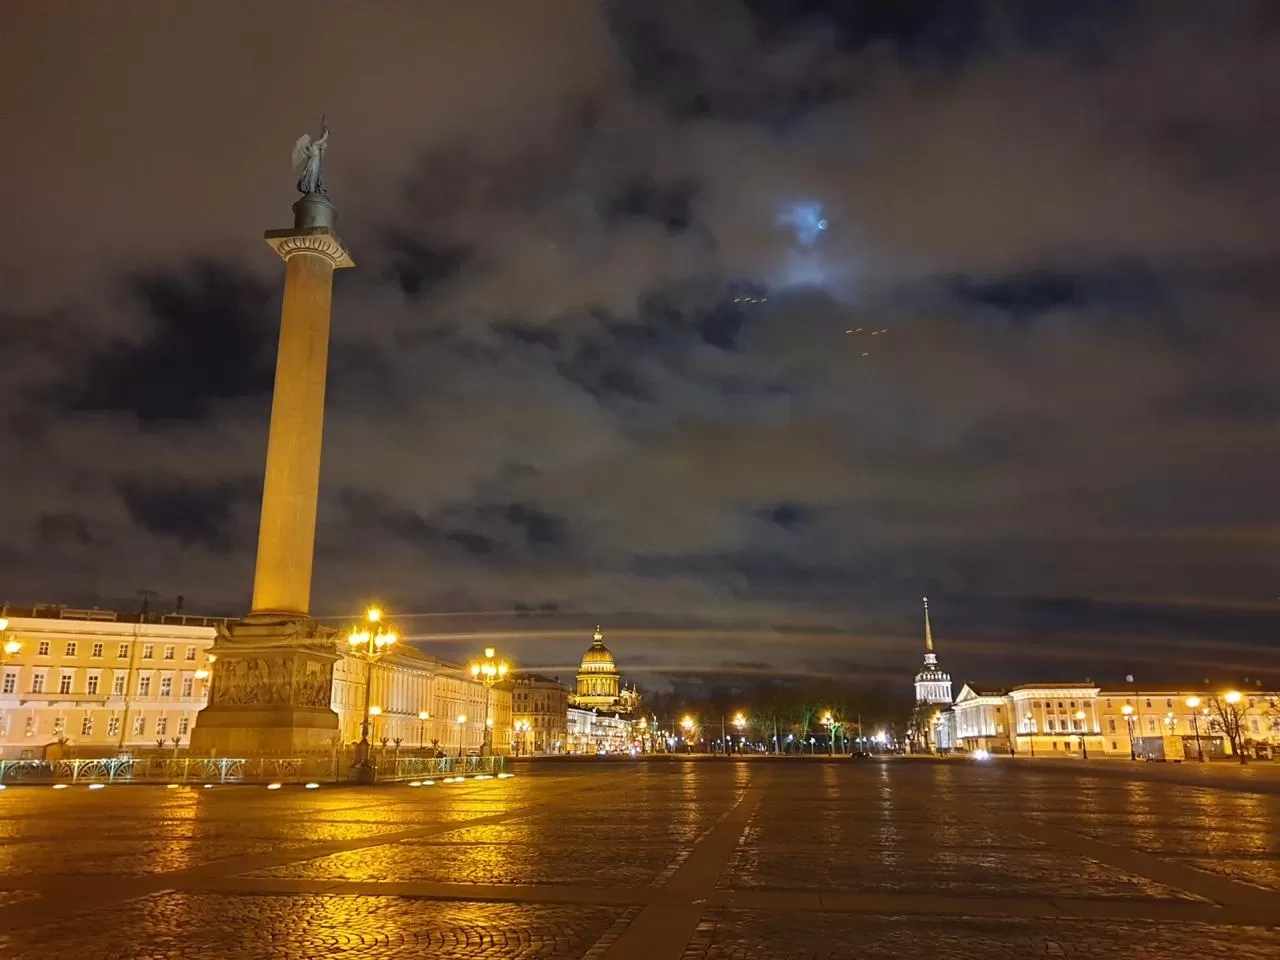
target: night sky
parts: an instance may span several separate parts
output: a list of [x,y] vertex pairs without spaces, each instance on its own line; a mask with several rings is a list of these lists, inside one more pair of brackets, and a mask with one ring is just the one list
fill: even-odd
[[283,269],[260,235],[290,224],[292,142],[326,113],[333,131],[324,174],[357,268],[337,275],[314,600],[317,615],[347,615],[375,596],[399,614],[473,613],[400,620],[429,649],[460,656],[490,633],[521,665],[568,671],[600,619],[628,677],[659,686],[681,672],[839,674],[906,683],[920,660],[920,595],[929,594],[941,659],[957,681],[1250,675],[1275,668],[1280,524],[1280,5],[1268,1],[606,2],[566,0],[356,4],[304,3],[12,4],[0,42],[0,88],[6,91],[0,166],[0,309],[5,361],[0,386],[0,594],[14,603],[137,605],[140,589],[198,612],[241,614],[248,606]]

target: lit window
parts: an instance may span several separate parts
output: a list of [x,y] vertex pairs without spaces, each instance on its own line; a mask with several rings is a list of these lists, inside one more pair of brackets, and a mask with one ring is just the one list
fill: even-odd
[[146,725],[145,716],[141,715],[134,716],[133,727],[133,735],[137,736],[141,736],[145,734],[145,727]]
[[38,672],[33,675],[32,682],[32,693],[42,693],[44,690],[44,685],[45,677],[43,673]]
[[18,674],[15,672],[7,672],[4,674],[2,692],[7,695],[15,693],[17,688]]
[[150,696],[151,681],[151,677],[148,675],[141,675],[138,680],[138,696]]
[[59,694],[70,694],[72,691],[73,673],[63,671],[60,676]]
[[117,652],[117,659],[128,659],[129,655],[129,647],[128,643],[120,643]]
[[113,738],[119,736],[120,718],[116,716],[111,716],[108,721],[107,733],[108,737]]
[[179,718],[178,727],[178,735],[186,735],[189,731],[190,722],[188,717],[184,716]]
[[88,737],[92,735],[93,727],[93,720],[91,715],[87,713],[82,720],[80,735],[83,737]]
[[65,646],[65,657],[76,657],[78,645],[76,641],[68,641]]
[[99,688],[99,674],[95,673],[89,673],[86,679],[86,693],[89,695],[97,695]]
[[156,719],[156,735],[161,737],[167,734],[167,717],[162,716]]
[[52,732],[55,737],[59,737],[63,735],[65,731],[65,718],[59,715],[53,720]]
[[183,678],[181,689],[181,697],[191,697],[193,694],[193,678],[189,676]]
[[124,696],[126,679],[125,674],[117,672],[113,678],[113,686],[112,690],[113,696],[120,697]]
[[160,681],[160,697],[167,697],[171,696],[172,690],[172,677],[168,676],[163,676]]
[[37,653],[41,656],[47,656],[50,652],[50,643],[46,640],[39,641]]
[[175,659],[175,645],[166,645],[164,648],[163,659],[167,660],[171,660]]
[[104,651],[104,645],[100,642],[96,642],[92,644],[91,651],[91,656],[97,658],[102,658]]

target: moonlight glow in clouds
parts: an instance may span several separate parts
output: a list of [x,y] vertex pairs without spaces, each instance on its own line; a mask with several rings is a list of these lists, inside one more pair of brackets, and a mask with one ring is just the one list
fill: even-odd
[[786,207],[777,217],[777,225],[793,229],[797,240],[803,247],[812,247],[821,233],[827,229],[829,221],[824,217],[823,204],[816,202],[797,202]]

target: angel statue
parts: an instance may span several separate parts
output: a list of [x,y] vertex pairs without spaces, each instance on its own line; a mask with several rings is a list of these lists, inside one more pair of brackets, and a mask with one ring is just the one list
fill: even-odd
[[297,189],[304,195],[315,193],[325,197],[327,194],[321,174],[321,163],[330,133],[322,116],[321,127],[321,136],[315,140],[308,134],[304,133],[294,144],[291,164],[296,168],[303,164],[301,175],[297,183]]

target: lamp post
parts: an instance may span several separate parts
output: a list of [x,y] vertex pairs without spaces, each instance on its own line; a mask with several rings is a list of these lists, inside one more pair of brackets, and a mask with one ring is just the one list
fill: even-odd
[[418,712],[419,726],[419,744],[420,750],[424,749],[425,743],[425,722],[431,718],[429,714],[426,710]]
[[741,712],[737,712],[732,721],[738,733],[740,739],[739,744],[739,753],[742,753],[742,739],[747,722],[747,717]]
[[1087,732],[1085,728],[1085,721],[1086,715],[1083,710],[1077,710],[1074,717],[1080,727],[1079,734],[1078,733],[1082,755],[1082,759],[1088,760],[1087,746],[1085,736]]
[[1029,728],[1030,738],[1030,754],[1033,759],[1035,756],[1035,745],[1036,727],[1034,714],[1029,711],[1026,715],[1026,720]]
[[489,713],[492,686],[506,678],[511,666],[503,659],[496,656],[495,648],[489,647],[484,650],[484,659],[471,662],[469,668],[472,678],[482,683],[486,690],[484,740],[481,751],[482,755],[487,751],[491,752],[491,736],[492,720]]
[[691,742],[689,738],[694,728],[695,722],[691,716],[686,715],[681,721],[681,726],[685,733],[686,753],[691,753]]
[[361,737],[357,751],[357,767],[361,769],[361,779],[372,777],[371,745],[369,740],[372,711],[371,700],[371,688],[374,664],[386,654],[397,639],[395,632],[387,627],[382,617],[382,612],[377,606],[368,608],[362,623],[353,627],[348,637],[349,648],[354,655],[365,661],[364,715],[361,727]]
[[457,718],[459,733],[459,739],[458,756],[460,760],[463,756],[464,726],[467,721],[467,717],[463,714],[459,714]]
[[830,712],[825,712],[821,719],[822,725],[827,728],[829,752],[829,756],[834,756],[834,734],[835,722]]
[[516,755],[520,756],[523,748],[528,745],[525,743],[527,734],[531,728],[531,723],[527,720],[521,719],[514,722],[514,728],[517,735],[514,746]]
[[1134,739],[1134,708],[1128,704],[1124,704],[1121,709],[1127,724],[1130,742],[1131,752],[1131,760],[1136,760],[1136,747]]

